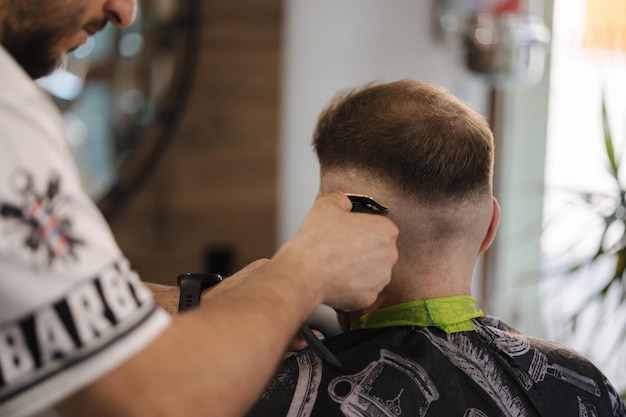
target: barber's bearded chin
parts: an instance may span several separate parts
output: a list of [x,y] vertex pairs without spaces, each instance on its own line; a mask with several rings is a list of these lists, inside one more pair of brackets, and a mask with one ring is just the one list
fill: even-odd
[[42,36],[35,36],[25,39],[11,39],[11,37],[5,37],[3,44],[6,49],[22,67],[27,72],[31,78],[36,79],[47,75],[56,69],[61,63],[61,58],[55,50],[54,46],[55,42],[49,37]]

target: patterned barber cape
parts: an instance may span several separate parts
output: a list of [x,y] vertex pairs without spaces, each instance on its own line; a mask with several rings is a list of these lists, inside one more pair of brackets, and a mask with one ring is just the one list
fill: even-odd
[[327,340],[325,344],[339,359],[344,368],[336,368],[324,362],[308,348],[286,359],[260,399],[247,416],[334,417],[359,417],[434,416],[443,417],[524,416],[562,417],[577,416],[613,416],[626,417],[626,408],[613,387],[603,374],[589,361],[570,349],[551,341],[524,336],[494,317],[484,317],[471,297],[447,297],[447,298],[405,303],[379,310],[363,317],[352,327],[357,329]]

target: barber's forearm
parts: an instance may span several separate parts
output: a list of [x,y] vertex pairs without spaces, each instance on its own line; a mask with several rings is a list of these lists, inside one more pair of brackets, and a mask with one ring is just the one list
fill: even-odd
[[[180,292],[178,287],[173,285],[166,285],[151,283],[145,283],[148,288],[152,291],[155,303],[171,314],[176,314],[178,311]],[[260,259],[243,268],[243,269],[214,287],[203,292],[202,297],[202,303],[216,295],[220,294],[224,291],[237,285],[258,271],[267,261],[267,259]]]
[[179,294],[180,292],[178,287],[151,283],[145,283],[146,285],[152,292],[155,303],[164,309],[171,314],[176,314],[178,310],[179,298]]
[[[286,269],[284,265],[267,265],[257,278],[246,280],[220,296],[202,303],[196,310],[176,316],[172,325],[155,342],[122,366],[67,401],[58,408],[63,417],[87,415],[94,417],[135,417],[172,416],[201,417],[216,416],[223,417],[243,415],[259,396],[274,371],[287,345],[301,323],[319,301],[320,292],[312,279],[293,279],[293,268]],[[305,276],[311,275],[310,271],[302,271]]]
[[[155,303],[164,309],[169,313],[173,315],[178,313],[180,294],[180,289],[176,286],[172,286],[150,283],[146,283],[146,285],[152,292]],[[203,291],[201,298],[202,303],[227,289],[236,285],[240,281],[237,279],[228,279],[207,290]]]

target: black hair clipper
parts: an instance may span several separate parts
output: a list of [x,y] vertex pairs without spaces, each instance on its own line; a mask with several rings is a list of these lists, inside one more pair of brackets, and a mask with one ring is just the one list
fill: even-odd
[[383,214],[387,209],[387,208],[374,200],[373,198],[366,195],[346,193],[346,195],[351,201],[353,206],[351,212],[358,212],[374,214]]

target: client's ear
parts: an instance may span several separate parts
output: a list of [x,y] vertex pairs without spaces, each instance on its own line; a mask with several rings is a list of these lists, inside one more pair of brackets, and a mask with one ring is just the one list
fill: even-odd
[[497,199],[494,197],[492,197],[492,204],[493,208],[492,211],[491,220],[486,234],[480,247],[479,255],[483,253],[492,243],[495,237],[499,222],[500,218],[500,208]]

